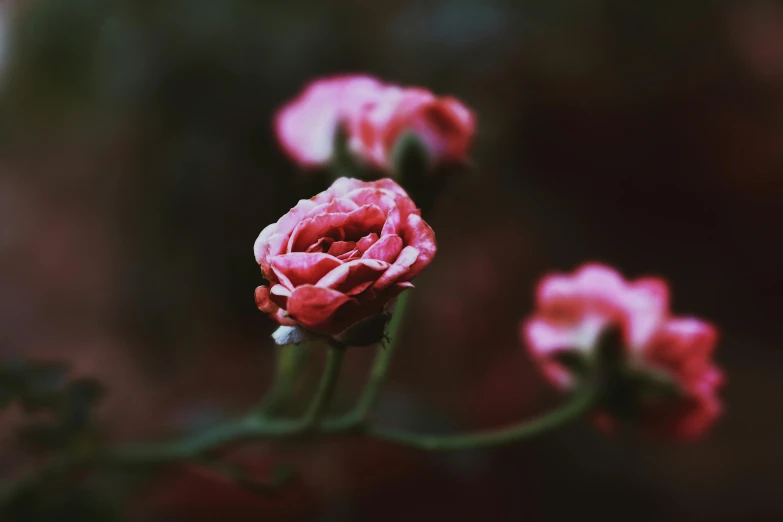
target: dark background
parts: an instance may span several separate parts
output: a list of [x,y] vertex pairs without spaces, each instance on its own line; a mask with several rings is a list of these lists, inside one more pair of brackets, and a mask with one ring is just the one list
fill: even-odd
[[[715,358],[726,370],[725,416],[706,439],[693,445],[606,438],[586,423],[531,442],[499,450],[433,456],[357,439],[295,447],[254,449],[237,457],[263,471],[278,461],[292,461],[303,471],[299,484],[264,499],[182,468],[166,471],[119,509],[123,517],[144,521],[269,520],[334,521],[497,520],[718,521],[783,519],[783,407],[780,400],[783,253],[780,230],[783,195],[783,3],[762,1],[490,0],[411,1],[91,0],[17,0],[0,105],[0,354],[69,360],[78,374],[99,376],[110,391],[99,412],[113,440],[145,439],[215,421],[253,406],[270,382],[274,353],[269,335],[275,326],[253,306],[253,289],[262,281],[251,252],[257,234],[301,198],[312,196],[314,183],[282,154],[271,124],[274,110],[316,76],[363,71],[386,80],[457,96],[475,110],[478,122],[473,171],[452,184],[429,219],[439,238],[439,256],[417,281],[409,318],[376,419],[388,425],[444,430],[495,425],[541,412],[560,400],[535,371],[518,339],[519,322],[531,311],[536,280],[549,270],[570,270],[590,259],[611,263],[630,277],[660,273],[672,282],[674,311],[713,320],[724,334]],[[351,351],[337,404],[346,408],[361,387],[372,352]],[[0,470],[14,470],[21,457],[10,445],[0,452]],[[15,422],[12,411],[0,417],[4,433]]]

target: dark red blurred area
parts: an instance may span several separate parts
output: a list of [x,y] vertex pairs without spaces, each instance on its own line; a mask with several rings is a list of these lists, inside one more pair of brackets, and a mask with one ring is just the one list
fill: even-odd
[[[122,511],[129,520],[182,521],[240,520],[567,520],[590,515],[606,520],[691,521],[775,520],[781,518],[783,411],[777,398],[783,362],[779,323],[783,260],[780,235],[783,194],[783,7],[775,1],[696,0],[692,2],[556,1],[293,2],[236,0],[74,1],[33,0],[16,4],[0,98],[0,355],[68,360],[77,374],[98,376],[110,391],[98,411],[112,441],[147,440],[208,424],[252,408],[271,381],[274,359],[271,321],[255,308],[252,293],[262,278],[250,252],[260,230],[323,184],[296,169],[277,146],[271,122],[276,109],[315,76],[358,71],[456,96],[476,111],[478,134],[471,172],[453,182],[427,218],[438,236],[439,255],[417,280],[400,347],[375,418],[382,425],[442,432],[492,426],[544,412],[562,400],[535,371],[519,339],[519,322],[532,311],[534,286],[542,275],[593,260],[614,265],[629,277],[657,274],[670,280],[676,314],[700,316],[717,324],[723,337],[715,357],[726,373],[725,417],[705,440],[688,446],[649,440],[611,439],[584,423],[524,444],[491,451],[429,455],[355,437],[295,446],[256,445],[234,456],[262,477],[283,460],[301,470],[295,484],[263,498],[187,467],[169,468],[135,492]],[[335,408],[347,409],[361,388],[373,355],[370,350],[351,350]],[[319,353],[288,411],[303,407],[322,363]],[[15,448],[4,444],[0,450],[0,473],[10,473],[21,458]],[[11,434],[13,412],[0,418],[3,435]]]

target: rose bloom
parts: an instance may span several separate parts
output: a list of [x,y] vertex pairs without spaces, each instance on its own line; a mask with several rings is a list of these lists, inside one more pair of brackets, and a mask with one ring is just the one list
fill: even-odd
[[[711,357],[718,335],[712,325],[695,318],[672,317],[669,313],[669,295],[667,283],[661,279],[649,278],[628,282],[613,268],[589,263],[570,275],[550,275],[540,282],[537,293],[537,310],[534,316],[523,324],[522,333],[533,357],[545,374],[558,388],[567,389],[576,385],[576,377],[555,358],[560,352],[569,351],[580,355],[588,362],[595,359],[601,334],[611,327],[619,327],[623,342],[623,365],[628,369],[646,374],[664,376],[678,387],[676,395],[649,399],[637,398],[641,427],[649,433],[679,439],[695,438],[703,434],[721,414],[721,405],[715,394],[722,383],[722,373],[712,364]],[[600,426],[611,430],[617,423],[611,411],[602,410],[597,417]]]
[[360,320],[380,313],[387,302],[413,285],[409,282],[429,264],[436,252],[435,235],[404,190],[390,178],[367,182],[340,177],[330,188],[308,200],[302,200],[285,215],[262,231],[254,245],[255,257],[270,285],[257,287],[255,297],[258,307],[282,325],[299,325],[318,333],[334,336]]
[[348,134],[348,145],[352,153],[361,160],[383,170],[388,170],[393,149],[400,137],[409,132],[415,134],[426,148],[432,163],[461,162],[465,160],[471,143],[475,125],[473,115],[461,102],[451,97],[438,97],[424,89],[387,85],[369,76],[357,75],[353,76],[339,76],[317,80],[306,87],[300,95],[281,109],[275,119],[276,132],[282,146],[296,162],[305,167],[321,166],[328,163],[333,155],[337,128],[342,124]]

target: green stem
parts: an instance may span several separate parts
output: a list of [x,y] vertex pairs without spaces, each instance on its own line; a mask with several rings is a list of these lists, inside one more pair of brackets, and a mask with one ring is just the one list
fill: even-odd
[[199,432],[171,442],[156,444],[128,446],[104,453],[98,456],[100,461],[112,465],[158,465],[196,458],[210,451],[243,441],[285,437],[295,435],[302,431],[301,422],[284,420],[272,421],[261,419],[253,415],[238,420],[221,424],[203,432]]
[[424,435],[398,430],[387,430],[379,428],[368,428],[366,434],[371,437],[400,445],[428,451],[441,451],[484,448],[518,442],[557,428],[582,417],[596,405],[597,394],[585,391],[576,394],[574,399],[559,409],[529,421],[494,430],[464,435]]
[[258,413],[263,416],[270,416],[277,412],[289,396],[291,388],[299,376],[308,359],[312,349],[311,343],[304,343],[300,345],[282,346],[277,346],[277,358],[274,381],[271,390],[266,394],[258,408]]
[[329,406],[336,387],[342,365],[346,347],[337,341],[332,340],[329,347],[326,366],[315,397],[311,403],[301,422],[303,431],[309,431],[316,427]]
[[409,293],[404,293],[399,296],[395,310],[387,329],[390,340],[386,345],[380,347],[371,370],[367,386],[358,401],[356,408],[352,414],[358,422],[363,422],[367,417],[376,404],[382,390],[394,352],[399,343],[400,331],[408,304]]
[[210,430],[185,437],[177,441],[157,444],[132,446],[90,454],[72,455],[54,459],[45,466],[6,485],[0,492],[0,507],[17,496],[51,479],[64,476],[79,469],[157,466],[198,459],[211,452],[239,442],[302,435],[312,430],[313,434],[339,434],[352,432],[357,429],[368,436],[396,444],[431,451],[439,451],[482,448],[518,442],[558,428],[585,415],[596,404],[597,394],[584,391],[560,409],[533,420],[501,429],[468,435],[434,436],[368,427],[355,423],[350,424],[339,418],[319,425],[319,421],[328,406],[333,393],[343,357],[344,347],[339,345],[331,347],[327,368],[312,406],[302,421],[271,421],[260,418],[254,414],[239,420],[219,425]]

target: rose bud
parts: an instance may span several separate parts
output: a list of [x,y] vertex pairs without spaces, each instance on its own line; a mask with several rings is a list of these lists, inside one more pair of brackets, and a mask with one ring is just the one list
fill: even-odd
[[715,328],[706,322],[693,318],[672,317],[669,313],[669,293],[666,281],[650,278],[628,282],[613,268],[589,263],[570,275],[550,275],[540,282],[537,293],[537,311],[523,324],[522,333],[531,354],[549,380],[558,388],[571,389],[597,377],[603,392],[596,420],[601,428],[612,430],[621,422],[631,421],[647,433],[675,439],[691,439],[702,435],[721,414],[721,405],[716,394],[722,383],[722,373],[712,364],[711,356],[717,340]]
[[278,113],[275,120],[277,136],[286,152],[302,167],[319,167],[333,162],[340,151],[336,150],[340,142],[338,130],[342,127],[347,135],[345,145],[353,156],[361,162],[384,172],[391,172],[395,170],[392,160],[395,148],[406,134],[414,134],[425,150],[430,165],[465,162],[474,131],[474,119],[472,113],[459,101],[451,97],[439,98],[422,88],[405,88],[384,84],[366,75],[333,77],[314,81],[295,99],[284,106]]
[[386,305],[400,293],[413,286],[410,281],[430,263],[436,252],[435,235],[405,191],[391,179],[368,182],[340,177],[330,188],[308,200],[302,200],[285,215],[262,231],[254,245],[255,257],[269,285],[256,288],[255,298],[258,307],[283,326],[299,326],[318,334],[336,336],[352,325],[383,312]]

